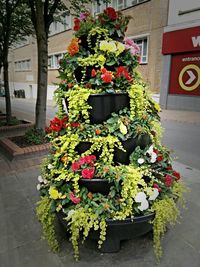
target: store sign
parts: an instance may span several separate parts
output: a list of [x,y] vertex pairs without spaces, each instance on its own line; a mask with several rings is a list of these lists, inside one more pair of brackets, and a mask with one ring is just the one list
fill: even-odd
[[187,53],[189,54],[173,55],[172,58],[171,70],[170,79],[169,90],[169,94],[175,94],[196,95],[200,95],[200,53]]
[[199,51],[200,49],[200,26],[196,27],[179,30],[171,32],[166,32],[163,34],[163,38],[162,53],[165,54],[173,54],[183,52],[195,51]]

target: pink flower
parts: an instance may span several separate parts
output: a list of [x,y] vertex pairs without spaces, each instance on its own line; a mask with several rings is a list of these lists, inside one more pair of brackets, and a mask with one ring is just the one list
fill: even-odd
[[75,204],[79,204],[81,200],[80,197],[76,197],[73,192],[70,192],[69,196],[71,201]]
[[124,39],[125,45],[132,46],[133,46],[134,42],[132,39],[125,37]]
[[158,184],[153,184],[153,187],[159,190],[157,191],[159,192],[163,191],[162,190],[159,186]]
[[80,166],[81,165],[77,162],[72,163],[72,167],[71,165],[73,171],[75,172],[75,171],[79,170]]
[[95,168],[85,168],[87,169],[83,169],[82,172],[82,177],[88,179],[92,179],[94,176]]
[[165,185],[167,186],[171,186],[173,184],[173,180],[171,176],[170,175],[166,175],[164,179]]
[[87,163],[86,159],[84,158],[86,157],[83,157],[79,159],[79,163],[82,165]]

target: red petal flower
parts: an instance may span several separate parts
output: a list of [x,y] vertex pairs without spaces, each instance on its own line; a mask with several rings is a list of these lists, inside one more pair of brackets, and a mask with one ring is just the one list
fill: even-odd
[[118,15],[114,8],[110,7],[109,7],[105,9],[104,12],[107,16],[108,15],[111,20],[116,20],[118,17]]
[[161,155],[160,155],[157,157],[157,161],[161,161],[165,158]]
[[112,80],[112,73],[108,71],[106,72],[105,73],[101,75],[101,77],[105,84],[106,83],[110,83]]
[[173,183],[173,179],[170,175],[166,175],[164,179],[165,185],[167,186],[171,186]]
[[87,169],[83,169],[82,172],[82,177],[88,179],[92,179],[94,176],[95,168],[85,168]]
[[75,204],[79,204],[81,200],[80,197],[76,197],[73,192],[70,192],[69,196],[71,201]]
[[78,31],[80,28],[80,20],[78,18],[74,18],[74,31]]
[[81,165],[77,162],[72,163],[72,167],[71,165],[73,171],[75,172],[75,171],[79,170],[80,166]]
[[95,77],[96,75],[96,70],[94,69],[92,69],[91,74],[92,77]]
[[159,192],[163,191],[162,190],[159,186],[158,184],[153,184],[153,187],[158,189]]
[[176,181],[180,180],[181,176],[180,178],[180,173],[175,171],[174,170],[173,174],[176,178],[175,177]]

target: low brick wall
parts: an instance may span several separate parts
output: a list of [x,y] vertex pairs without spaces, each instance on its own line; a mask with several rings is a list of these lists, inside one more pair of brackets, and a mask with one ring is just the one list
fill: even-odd
[[27,123],[17,124],[19,125],[7,126],[1,126],[0,129],[0,138],[3,137],[7,137],[18,136],[22,135],[29,129],[34,127],[34,123],[30,122],[27,121]]
[[35,145],[22,148],[17,145],[9,139],[7,138],[2,138],[0,141],[0,146],[4,153],[10,160],[17,159],[23,159],[34,156],[38,155],[42,155],[46,153],[47,153],[50,148],[51,145],[49,143],[40,145]]

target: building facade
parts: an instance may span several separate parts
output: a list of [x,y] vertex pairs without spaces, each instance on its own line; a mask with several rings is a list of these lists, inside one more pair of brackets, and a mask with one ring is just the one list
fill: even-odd
[[[141,63],[139,68],[144,78],[153,92],[160,92],[161,61],[162,37],[164,27],[167,25],[168,7],[168,0],[113,0],[110,5],[118,10],[122,10],[123,14],[132,16],[132,18],[125,36],[130,37],[140,46],[141,52]],[[26,98],[37,98],[37,51],[36,42],[33,37],[29,37],[27,42],[21,44],[10,52],[9,61],[10,64],[9,71],[11,94],[15,91],[24,89]],[[52,99],[56,85],[59,81],[58,76],[59,61],[65,52],[73,33],[73,18],[67,15],[63,18],[64,24],[54,22],[51,26],[51,30],[49,40],[49,46],[48,51],[49,57],[48,80],[48,99]],[[97,6],[94,1],[94,4],[88,8],[94,14],[101,12],[106,7],[103,3],[101,6]]]
[[168,25],[164,28],[162,52],[163,54],[163,67],[160,102],[162,108],[167,109],[174,109],[200,111],[200,1],[192,0],[188,1],[176,0],[170,0],[169,4]]

